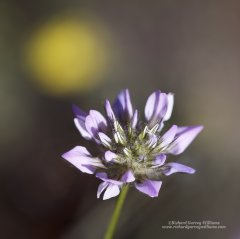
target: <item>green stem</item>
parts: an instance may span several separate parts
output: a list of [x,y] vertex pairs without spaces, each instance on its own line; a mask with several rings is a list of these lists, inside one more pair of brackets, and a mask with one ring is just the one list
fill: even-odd
[[124,185],[119,196],[116,203],[114,211],[112,215],[111,219],[104,237],[104,239],[112,239],[116,228],[121,211],[127,194],[129,187],[127,184],[125,187]]

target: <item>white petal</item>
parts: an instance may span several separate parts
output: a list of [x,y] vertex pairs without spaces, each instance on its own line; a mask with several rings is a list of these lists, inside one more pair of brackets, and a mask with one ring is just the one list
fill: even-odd
[[97,192],[97,198],[99,198],[101,194],[104,190],[105,188],[106,190],[106,187],[110,184],[107,182],[102,182],[99,186]]
[[110,183],[106,190],[104,194],[103,199],[104,200],[117,196],[120,192],[119,186],[115,185]]

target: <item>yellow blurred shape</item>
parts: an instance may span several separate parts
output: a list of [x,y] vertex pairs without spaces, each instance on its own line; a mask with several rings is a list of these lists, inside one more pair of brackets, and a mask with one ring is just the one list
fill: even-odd
[[30,72],[31,76],[30,78],[35,80],[42,89],[51,94],[66,94],[78,91],[79,90],[86,90],[94,86],[103,78],[103,74],[106,69],[108,58],[109,49],[106,46],[106,35],[103,29],[96,23],[75,19],[64,18],[66,19],[60,19],[49,22],[36,31],[27,43],[26,48],[25,60],[28,72]]

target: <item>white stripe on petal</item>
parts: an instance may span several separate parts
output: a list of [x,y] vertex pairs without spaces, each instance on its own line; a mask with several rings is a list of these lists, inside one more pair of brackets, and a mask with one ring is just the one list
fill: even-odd
[[130,96],[129,91],[127,88],[125,91],[125,99],[126,109],[128,113],[130,119],[133,115],[133,109]]
[[145,117],[146,119],[149,123],[149,125],[153,126],[157,123],[161,122],[167,111],[168,102],[168,98],[166,93],[160,93],[162,92],[158,90],[150,95],[147,101],[145,108]]
[[101,142],[104,146],[110,148],[111,146],[112,140],[105,134],[101,132],[99,132],[98,135]]
[[105,102],[105,109],[108,117],[111,121],[115,121],[116,119],[115,115],[112,109],[110,102],[107,100]]
[[109,184],[108,182],[103,182],[100,184],[99,185],[97,192],[97,198],[99,198],[102,193],[106,188]]
[[138,112],[139,111],[135,110],[134,114],[131,120],[131,128],[134,129],[136,128],[138,121]]

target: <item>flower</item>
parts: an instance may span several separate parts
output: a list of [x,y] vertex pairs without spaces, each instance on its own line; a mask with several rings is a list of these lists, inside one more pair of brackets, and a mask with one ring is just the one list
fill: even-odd
[[97,197],[99,198],[102,193],[104,200],[118,195],[123,185],[128,184],[134,185],[136,189],[152,197],[157,197],[162,183],[162,177],[170,175],[174,173],[186,173],[191,174],[196,173],[194,169],[178,163],[172,162],[166,162],[167,156],[169,154],[177,155],[182,153],[200,132],[204,126],[189,126],[179,127],[173,124],[164,134],[162,131],[164,124],[171,116],[174,102],[174,95],[171,93],[163,93],[159,90],[151,94],[148,99],[145,108],[145,122],[141,121],[138,114],[138,111],[133,108],[130,97],[129,91],[127,89],[120,92],[112,106],[107,99],[105,105],[106,117],[96,110],[91,110],[87,114],[74,105],[73,110],[75,115],[74,122],[82,137],[93,142],[97,147],[99,153],[93,156],[84,146],[77,146],[61,156],[68,161],[84,173],[93,174],[103,182],[98,186]]

